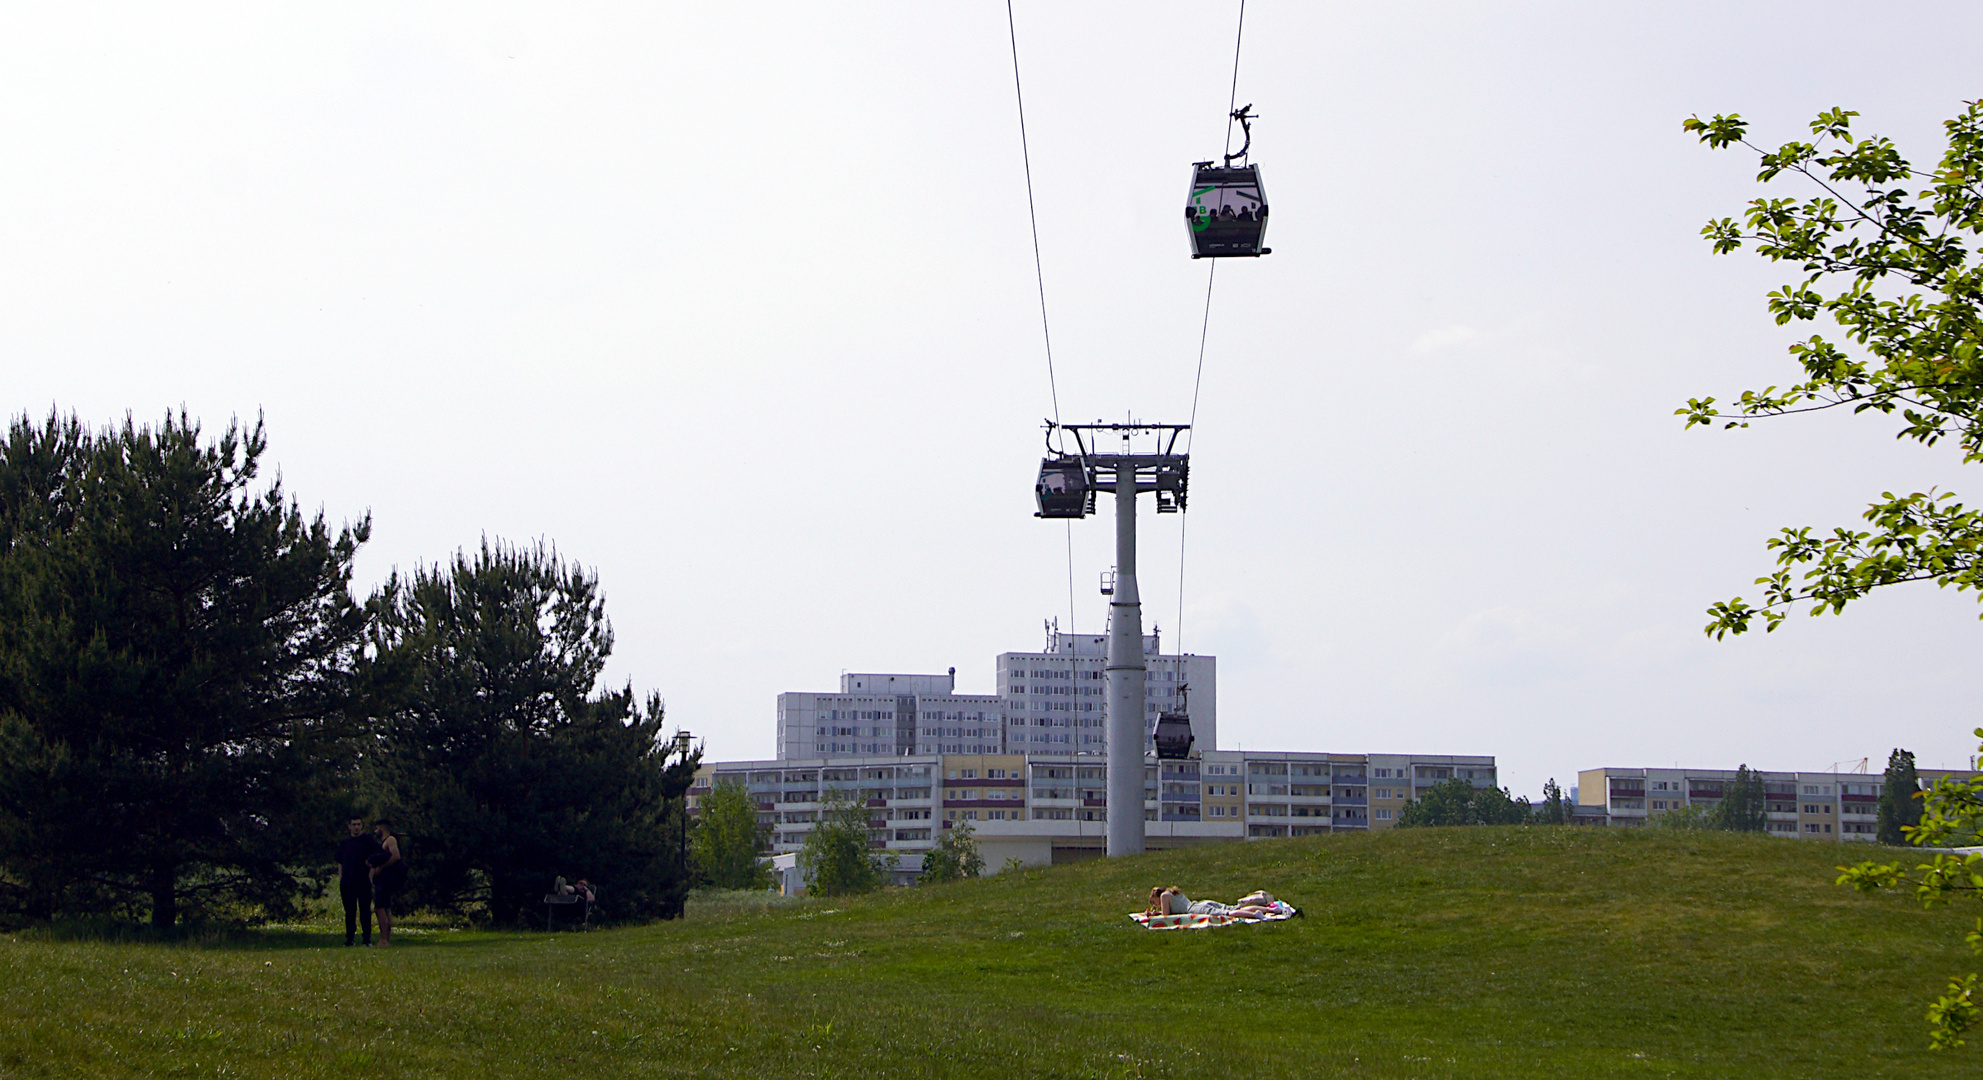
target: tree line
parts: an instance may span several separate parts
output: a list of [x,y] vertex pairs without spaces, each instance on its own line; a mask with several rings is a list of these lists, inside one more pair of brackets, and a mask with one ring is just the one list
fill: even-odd
[[389,815],[401,824],[413,904],[512,925],[527,921],[556,874],[587,875],[600,886],[602,908],[622,919],[679,915],[690,880],[684,798],[701,753],[664,737],[661,700],[599,683],[614,641],[596,576],[545,546],[490,542],[389,580],[362,598],[352,590],[353,559],[371,534],[370,517],[334,528],[260,474],[268,442],[262,422],[209,438],[183,410],[157,424],[89,429],[73,416],[13,420],[0,453],[0,914],[36,919],[101,914],[144,916],[161,928],[193,916],[282,917],[321,891],[339,825],[353,814]]

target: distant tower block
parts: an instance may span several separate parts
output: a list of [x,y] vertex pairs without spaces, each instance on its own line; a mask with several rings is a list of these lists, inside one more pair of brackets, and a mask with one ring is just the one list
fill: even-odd
[[[1049,448],[1055,430],[1072,434],[1077,452],[1058,450],[1042,461],[1036,491],[1039,518],[1079,518],[1093,512],[1096,491],[1113,491],[1116,505],[1116,566],[1111,599],[1107,662],[1107,854],[1112,857],[1144,852],[1144,750],[1150,734],[1146,719],[1146,678],[1136,560],[1136,495],[1154,492],[1159,513],[1181,512],[1186,506],[1189,455],[1176,453],[1176,442],[1190,425],[1132,424],[1048,425]],[[1120,452],[1100,453],[1096,448],[1105,432],[1120,437]],[[1133,452],[1132,443],[1140,435],[1155,443],[1149,452]]]

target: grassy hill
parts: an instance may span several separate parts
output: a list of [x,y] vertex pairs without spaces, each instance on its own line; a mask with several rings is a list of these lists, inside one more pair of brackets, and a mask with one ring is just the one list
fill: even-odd
[[[1507,828],[1410,831],[1249,843],[1048,869],[849,901],[695,907],[684,922],[587,934],[509,935],[433,929],[401,938],[393,950],[342,949],[340,925],[279,929],[166,945],[75,938],[44,928],[0,939],[0,1076],[286,1076],[1214,1077],[1255,1080],[1295,1077],[1973,1077],[1983,1072],[1983,1046],[1938,1056],[1923,1049],[1922,1004],[1949,974],[1974,967],[1959,939],[1973,911],[1922,911],[1907,895],[1864,897],[1830,884],[1841,857],[1867,849],[1735,835],[1609,830]],[[1196,932],[1148,933],[1126,920],[1154,883],[1178,884],[1193,896],[1227,899],[1261,886],[1304,907],[1302,921]]]

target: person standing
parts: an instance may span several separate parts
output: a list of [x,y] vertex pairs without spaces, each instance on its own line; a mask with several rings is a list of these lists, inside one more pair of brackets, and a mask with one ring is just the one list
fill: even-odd
[[366,832],[363,820],[355,815],[347,823],[349,836],[341,841],[336,850],[340,895],[345,912],[346,946],[352,946],[358,930],[362,924],[364,944],[370,946],[372,938],[372,887],[369,875],[371,857],[381,849],[378,842]]
[[373,892],[373,905],[377,912],[379,924],[379,947],[389,946],[392,926],[392,910],[395,899],[407,880],[408,871],[390,820],[382,818],[375,823],[378,851],[372,856],[370,873]]

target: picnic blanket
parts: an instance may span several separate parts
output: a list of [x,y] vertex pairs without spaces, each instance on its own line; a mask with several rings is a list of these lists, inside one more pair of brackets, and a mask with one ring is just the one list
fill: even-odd
[[1129,917],[1147,929],[1155,930],[1200,929],[1214,928],[1228,925],[1290,920],[1296,916],[1294,907],[1282,901],[1276,901],[1272,906],[1272,913],[1260,918],[1254,918],[1225,914],[1185,914],[1153,916],[1143,912],[1132,913]]

